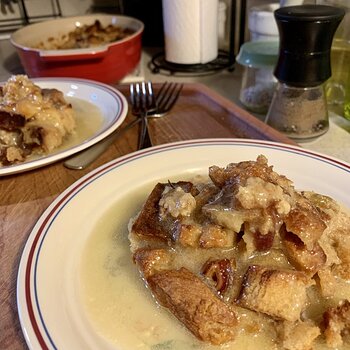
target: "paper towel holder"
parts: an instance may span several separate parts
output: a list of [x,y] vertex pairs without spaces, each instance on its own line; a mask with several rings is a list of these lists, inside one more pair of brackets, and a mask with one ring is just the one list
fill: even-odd
[[149,68],[153,74],[162,74],[184,76],[196,76],[212,74],[225,69],[233,72],[235,63],[235,30],[236,8],[236,0],[231,0],[231,8],[229,28],[229,51],[219,49],[217,58],[204,64],[181,64],[170,62],[165,59],[165,52],[163,51],[154,55],[148,65]]
[[222,50],[219,50],[217,58],[207,63],[203,64],[179,64],[166,61],[165,56],[165,52],[161,52],[154,55],[148,65],[153,74],[158,74],[167,73],[171,75],[186,76],[195,76],[211,74],[226,69],[233,72],[234,68],[235,58],[231,59],[230,53]]

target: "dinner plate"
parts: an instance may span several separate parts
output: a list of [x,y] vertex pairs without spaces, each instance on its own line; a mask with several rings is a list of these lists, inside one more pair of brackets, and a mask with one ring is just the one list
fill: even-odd
[[[7,166],[0,167],[0,175],[8,175],[25,171],[44,166],[70,156],[91,146],[107,136],[120,126],[127,114],[128,108],[127,100],[121,92],[109,85],[86,79],[64,78],[36,78],[30,80],[42,88],[54,88],[63,92],[68,101],[72,103],[74,108],[75,104],[80,100],[86,101],[96,106],[96,110],[101,119],[97,124],[87,112],[85,123],[89,128],[88,122],[95,122],[83,138],[77,138],[77,140],[70,143],[68,147],[61,147],[49,154],[29,159],[24,162]],[[78,127],[76,132],[79,133]]]
[[[96,322],[86,310],[82,295],[82,270],[83,254],[91,236],[97,233],[103,235],[105,214],[112,210],[112,227],[124,226],[120,232],[127,232],[127,217],[134,216],[149,192],[157,182],[162,181],[191,178],[197,174],[202,175],[206,174],[210,165],[224,166],[231,162],[256,159],[258,155],[264,154],[276,171],[289,177],[299,190],[312,190],[332,197],[350,208],[350,198],[347,191],[350,181],[350,165],[334,158],[293,146],[265,141],[238,139],[201,139],[167,144],[135,152],[107,163],[83,177],[59,195],[43,214],[34,227],[25,246],[21,259],[18,275],[17,293],[18,311],[23,332],[30,349],[117,349],[121,350],[148,349],[169,349],[166,347],[132,346],[117,336],[113,340],[96,327]],[[124,237],[125,244],[124,261],[118,273],[112,275],[115,284],[122,283],[123,270],[137,271],[133,265],[126,237]],[[119,312],[128,314],[133,309],[141,307],[143,295],[132,308],[123,302],[124,294],[135,295],[132,287],[117,296]],[[136,322],[155,322],[156,316],[145,313]],[[135,328],[126,327],[122,331],[124,336],[129,332],[131,338],[138,339]],[[99,254],[98,246],[93,254]],[[96,289],[101,288],[97,282]]]

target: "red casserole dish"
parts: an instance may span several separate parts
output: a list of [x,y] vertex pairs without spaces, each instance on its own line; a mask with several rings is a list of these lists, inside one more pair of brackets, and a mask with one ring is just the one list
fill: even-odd
[[[140,21],[134,18],[125,16],[113,15],[96,14],[83,16],[62,18],[28,25],[18,30],[11,35],[11,42],[15,47],[25,71],[30,78],[43,77],[71,77],[91,79],[105,83],[116,83],[135,70],[141,60],[142,44],[141,40],[144,29],[144,24]],[[99,20],[104,28],[110,24],[124,28],[129,28],[136,32],[121,40],[104,45],[89,48],[85,48],[62,50],[44,50],[35,48],[40,42],[44,42],[50,38],[58,38],[74,30],[76,27],[93,24],[95,20]]]

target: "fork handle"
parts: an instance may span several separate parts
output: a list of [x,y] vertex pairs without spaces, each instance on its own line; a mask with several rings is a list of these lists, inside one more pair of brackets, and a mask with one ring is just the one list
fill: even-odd
[[114,141],[124,133],[135,125],[140,122],[140,118],[138,118],[128,123],[125,127],[116,129],[114,132],[102,140],[88,148],[73,156],[64,162],[64,166],[69,169],[80,170],[84,169],[100,156]]
[[152,143],[149,135],[148,124],[148,119],[147,114],[140,116],[141,120],[141,129],[139,137],[138,150],[150,147],[152,146]]

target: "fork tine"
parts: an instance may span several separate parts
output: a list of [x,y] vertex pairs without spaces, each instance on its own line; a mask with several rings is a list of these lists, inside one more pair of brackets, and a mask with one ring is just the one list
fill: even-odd
[[137,83],[131,83],[129,88],[130,92],[130,102],[132,106],[132,110],[137,114],[144,112],[151,112],[156,110],[157,104],[156,98],[153,90],[152,81]]
[[146,88],[146,84],[147,83],[143,82],[141,84],[140,98],[142,111],[146,111],[148,103],[148,94]]
[[130,84],[129,91],[130,89],[130,99],[133,110],[134,110],[134,109],[136,102],[135,97],[136,99],[135,94],[135,88],[134,84]]
[[130,96],[132,107],[133,112],[136,113],[140,113],[141,107],[141,98],[140,87],[139,83],[135,83],[130,85]]
[[[167,111],[171,109],[177,101],[180,95],[184,85],[182,84],[177,84],[177,91],[173,94],[173,98],[172,99],[167,106]],[[174,90],[175,92],[175,89]]]
[[132,106],[132,110],[133,114],[139,117],[141,124],[138,143],[138,149],[140,149],[152,146],[151,140],[150,140],[148,132],[148,123],[147,119],[148,113],[156,110],[156,100],[153,91],[153,87],[151,81],[145,82],[143,81],[142,83],[138,83],[130,84],[130,99]]
[[176,88],[176,84],[172,83],[170,83],[166,89],[165,89],[161,99],[160,100],[158,106],[160,110],[163,110],[167,104],[171,97],[173,93],[175,88]]
[[160,102],[163,97],[164,90],[168,88],[169,83],[166,80],[162,85],[157,94],[157,97],[156,98],[158,103]]
[[131,84],[130,87],[131,98],[132,108],[135,113],[139,113],[141,108],[140,97],[141,99],[140,89],[140,85],[137,83],[133,84]]
[[167,99],[169,95],[169,90],[172,88],[173,84],[174,83],[171,83],[165,82],[162,86],[157,95],[157,99],[158,107],[159,109],[161,105],[162,107],[164,104],[165,99]]
[[157,109],[157,102],[156,97],[154,93],[152,84],[150,81],[151,94],[152,102],[152,106],[155,108],[153,109]]
[[165,112],[168,112],[173,106],[176,102],[182,90],[183,86],[183,84],[174,84],[174,85],[167,99],[163,105],[162,108],[158,108],[164,113]]
[[147,96],[148,100],[147,107],[149,111],[154,110],[157,106],[157,102],[153,91],[153,87],[151,81],[148,81],[147,86]]

